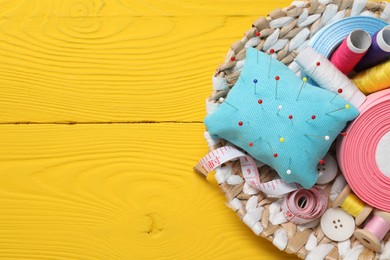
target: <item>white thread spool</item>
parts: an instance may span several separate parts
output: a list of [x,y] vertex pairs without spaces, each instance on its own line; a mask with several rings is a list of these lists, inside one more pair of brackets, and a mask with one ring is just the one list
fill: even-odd
[[[307,47],[299,53],[295,60],[301,67],[304,72],[311,78],[315,80],[322,88],[326,89],[335,93],[339,93],[341,97],[342,97],[356,107],[358,107],[366,100],[366,96],[362,93],[352,81],[335,67],[329,60],[310,47]],[[343,90],[340,94],[339,89]],[[320,65],[316,65],[319,61]]]

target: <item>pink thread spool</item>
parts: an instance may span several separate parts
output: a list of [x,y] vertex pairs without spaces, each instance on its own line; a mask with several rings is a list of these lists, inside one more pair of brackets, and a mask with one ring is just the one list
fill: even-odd
[[337,68],[346,75],[350,73],[363,57],[368,50],[372,42],[371,37],[368,33],[362,30],[355,30],[348,35],[342,43],[336,50],[331,57],[330,62]]
[[369,222],[365,225],[364,229],[357,229],[354,233],[357,240],[365,246],[374,251],[379,252],[381,249],[381,242],[390,229],[390,213],[378,210],[374,210],[373,216]]

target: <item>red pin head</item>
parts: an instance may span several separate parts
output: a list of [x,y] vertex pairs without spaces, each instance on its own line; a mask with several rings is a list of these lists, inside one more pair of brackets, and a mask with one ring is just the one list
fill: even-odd
[[233,58],[232,56],[230,60],[232,61],[235,61],[236,58],[233,56]]
[[346,132],[342,132],[341,135],[345,137],[347,134]]
[[341,94],[343,91],[340,87],[338,90],[338,94],[339,92]]
[[289,115],[289,119],[293,119],[293,115]]
[[314,120],[316,119],[316,116],[314,115],[312,115],[311,119]]
[[279,76],[275,76],[275,80],[277,81],[281,79],[280,78]]
[[242,120],[241,122],[240,120],[238,123],[239,126],[242,126],[243,124]]
[[319,63],[318,61],[316,64],[317,67],[321,65],[320,61]]
[[261,100],[260,98],[258,101],[258,104],[262,104],[263,102],[262,98]]
[[278,157],[278,154],[276,153],[275,152],[273,156],[276,158]]
[[326,164],[325,163],[325,161],[326,160],[323,159],[319,160],[319,163],[322,165]]
[[260,32],[256,32],[256,36],[259,37],[261,35]]
[[251,142],[248,144],[251,148],[253,145],[253,143]]
[[275,50],[274,52],[274,49],[270,49],[270,53],[273,54],[274,54]]

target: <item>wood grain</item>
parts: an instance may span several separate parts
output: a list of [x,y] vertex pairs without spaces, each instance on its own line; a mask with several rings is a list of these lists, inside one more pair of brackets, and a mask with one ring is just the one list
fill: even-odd
[[225,200],[214,183],[207,183],[204,179],[192,172],[191,168],[207,148],[201,134],[204,127],[200,124],[130,124],[120,125],[0,125],[0,259],[231,259],[296,259],[281,252],[266,240],[255,236],[224,204]]
[[216,67],[224,60],[224,56],[233,42],[240,38],[258,16],[266,14],[274,8],[287,6],[290,1],[232,1],[224,1],[188,0],[184,1],[160,0],[137,1],[133,0],[55,0],[1,0],[0,5],[0,98],[0,122],[101,122],[156,121],[199,121],[204,119],[204,101],[211,91],[211,77]]
[[204,118],[204,101],[211,89],[211,77],[217,65],[222,61],[231,43],[240,38],[253,20],[277,7],[287,6],[289,1],[203,0],[0,0],[0,259],[89,259],[280,259],[296,259],[278,250],[266,240],[255,236],[224,204],[225,200],[212,177],[208,183],[192,171],[192,166],[208,151],[203,136],[204,125],[197,123]]

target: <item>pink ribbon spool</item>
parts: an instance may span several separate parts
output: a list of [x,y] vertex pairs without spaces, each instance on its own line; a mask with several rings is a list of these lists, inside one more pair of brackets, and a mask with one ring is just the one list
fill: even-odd
[[[369,95],[363,105],[359,107],[360,114],[349,126],[346,131],[346,136],[339,139],[337,155],[340,168],[354,193],[362,200],[366,203],[376,208],[389,212],[390,210],[390,176],[389,172],[382,172],[378,164],[380,162],[388,168],[389,162],[388,157],[388,153],[382,154],[382,159],[378,161],[378,145],[382,140],[390,131],[390,90],[388,89]],[[388,150],[390,146],[387,142]]]

